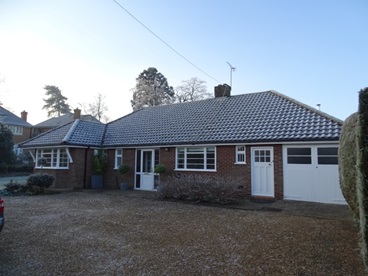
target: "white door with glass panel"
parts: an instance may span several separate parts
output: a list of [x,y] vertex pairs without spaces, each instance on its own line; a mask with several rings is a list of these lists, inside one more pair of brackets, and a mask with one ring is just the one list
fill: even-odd
[[154,188],[154,150],[141,150],[141,183],[140,188],[143,190],[153,190]]
[[260,147],[258,148],[252,148],[251,177],[252,196],[274,197],[274,174],[273,151],[273,147]]

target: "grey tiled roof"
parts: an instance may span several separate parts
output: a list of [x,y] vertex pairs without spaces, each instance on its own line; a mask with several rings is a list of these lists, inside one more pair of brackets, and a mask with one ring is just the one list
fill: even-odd
[[[66,124],[74,121],[74,115],[73,113],[69,113],[58,117],[54,117],[37,124],[33,127],[38,128],[52,128],[62,126]],[[101,122],[91,115],[81,115],[80,118],[80,120],[99,123]]]
[[274,91],[262,92],[183,103],[145,108],[130,114],[106,125],[78,120],[55,129],[51,130],[21,144],[22,147],[35,147],[53,145],[97,146],[110,147],[120,146],[124,147],[164,145],[197,144],[251,143],[297,141],[338,141],[340,134],[342,121]]
[[264,142],[299,141],[339,140],[342,121],[296,101],[274,91],[262,92],[210,99],[206,100],[146,108],[126,116],[108,124],[103,145],[107,147],[114,146],[140,146],[163,145],[222,143],[245,143]]
[[32,126],[31,124],[20,118],[11,112],[4,108],[0,106],[0,123],[4,124],[5,125],[10,125],[26,127],[31,128]]
[[103,123],[88,122],[77,119],[73,122],[71,122],[63,126],[50,130],[20,144],[21,147],[27,148],[48,146],[63,145],[86,146],[93,146],[97,147],[101,146],[106,125],[102,124]]

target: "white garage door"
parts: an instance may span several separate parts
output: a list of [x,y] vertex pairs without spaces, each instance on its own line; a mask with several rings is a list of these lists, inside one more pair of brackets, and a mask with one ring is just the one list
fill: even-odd
[[338,164],[338,145],[309,145],[291,146],[283,146],[284,178],[284,199],[337,204],[346,204],[339,185]]

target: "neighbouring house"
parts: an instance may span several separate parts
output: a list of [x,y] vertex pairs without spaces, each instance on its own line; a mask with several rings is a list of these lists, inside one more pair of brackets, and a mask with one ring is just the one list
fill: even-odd
[[100,123],[101,122],[94,117],[95,116],[89,115],[81,115],[81,110],[77,108],[75,110],[74,108],[74,113],[68,113],[57,117],[53,117],[49,119],[37,124],[33,126],[32,135],[32,137],[36,136],[51,129],[62,126],[75,120],[78,119],[85,121],[92,122]]
[[229,86],[218,85],[215,89],[215,98],[205,100],[144,108],[107,124],[101,124],[83,121],[78,119],[33,138],[23,143],[22,147],[32,149],[36,163],[35,171],[39,170],[38,160],[42,157],[47,158],[47,164],[42,168],[56,176],[54,188],[90,188],[94,153],[99,149],[103,149],[107,155],[108,161],[107,169],[104,173],[104,188],[118,188],[120,180],[118,168],[121,164],[127,164],[132,169],[124,177],[132,190],[156,190],[158,176],[153,171],[154,165],[163,164],[167,167],[167,174],[177,173],[184,174],[207,174],[236,177],[242,180],[241,186],[248,197],[279,200],[283,199],[331,203],[346,203],[339,186],[337,154],[342,121],[275,91],[269,91],[231,96]]
[[0,124],[2,124],[8,127],[11,131],[13,135],[13,140],[15,153],[18,155],[20,153],[20,149],[18,149],[18,144],[31,138],[31,134],[32,126],[31,124],[27,122],[27,117],[28,113],[26,111],[22,111],[21,113],[21,117],[16,116],[16,115],[4,108],[0,106]]

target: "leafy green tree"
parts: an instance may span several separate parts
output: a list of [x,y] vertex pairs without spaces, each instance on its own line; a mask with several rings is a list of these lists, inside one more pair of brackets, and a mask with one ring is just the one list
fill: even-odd
[[14,164],[16,159],[13,150],[14,143],[12,142],[13,135],[10,129],[4,125],[0,123],[0,163],[3,164],[3,163],[8,165],[10,164]]
[[209,98],[213,95],[207,91],[206,82],[195,77],[191,78],[192,79],[182,81],[182,85],[178,86],[175,90],[176,94],[176,98],[177,102],[180,102],[195,101]]
[[144,107],[161,105],[173,103],[175,99],[175,93],[173,87],[169,86],[168,82],[164,75],[159,72],[156,68],[151,67],[141,73],[136,80],[136,85],[133,91],[133,99],[131,100],[131,104],[134,110],[138,110],[144,108]]
[[47,99],[43,99],[45,103],[44,107],[42,108],[48,110],[48,117],[52,117],[51,116],[56,114],[58,116],[69,113],[71,110],[70,111],[70,107],[66,102],[67,98],[65,97],[61,94],[61,90],[56,86],[47,85],[43,88],[47,91],[46,92],[45,94],[49,97]]

